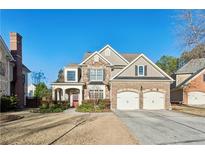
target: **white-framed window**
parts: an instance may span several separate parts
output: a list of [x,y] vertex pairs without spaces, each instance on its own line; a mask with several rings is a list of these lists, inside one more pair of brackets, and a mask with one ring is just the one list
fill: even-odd
[[78,69],[76,68],[65,68],[64,71],[65,82],[78,82]]
[[89,98],[92,99],[102,99],[105,97],[103,96],[104,94],[103,90],[89,90]]
[[76,71],[67,71],[67,81],[75,81],[75,78],[76,74],[75,76]]
[[145,72],[144,67],[145,69],[144,65],[139,65],[138,68],[138,76],[144,76],[145,74]]
[[103,69],[90,69],[90,81],[103,81]]

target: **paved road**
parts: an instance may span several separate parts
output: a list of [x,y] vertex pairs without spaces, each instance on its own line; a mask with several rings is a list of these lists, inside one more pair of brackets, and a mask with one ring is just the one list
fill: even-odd
[[137,110],[139,111],[116,111],[116,115],[126,124],[131,131],[139,140],[140,144],[201,144],[205,145],[205,117],[201,117],[193,116],[186,114],[176,112],[172,111],[168,111],[164,110],[158,111],[142,111]]

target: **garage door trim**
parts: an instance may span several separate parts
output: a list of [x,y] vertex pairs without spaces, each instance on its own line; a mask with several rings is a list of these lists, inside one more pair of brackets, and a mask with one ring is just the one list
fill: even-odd
[[[131,90],[124,90],[122,91],[123,90],[117,92],[117,109],[122,110],[135,110],[140,108],[139,105],[139,99],[140,97],[138,92],[135,91],[137,90],[132,91],[134,90],[129,91]],[[124,94],[128,95],[129,92],[133,97],[123,97],[123,96],[121,97],[119,96]],[[126,103],[128,103],[127,105],[126,107]]]
[[[145,105],[144,98],[145,100],[144,96],[145,94],[153,92],[158,93],[164,94],[163,95],[163,103],[162,101],[163,105],[163,108],[158,108],[161,109],[165,109],[166,107],[166,92],[163,90],[145,90],[147,91],[143,91],[143,95],[142,100],[143,98],[143,103],[142,108],[145,109],[149,109],[149,108],[145,108],[145,107],[144,103]],[[155,108],[154,108],[152,109],[157,109]],[[151,109],[152,108],[150,108],[150,109]]]

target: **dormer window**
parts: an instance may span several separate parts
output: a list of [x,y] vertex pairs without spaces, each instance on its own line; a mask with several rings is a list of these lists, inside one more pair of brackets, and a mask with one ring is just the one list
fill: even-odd
[[65,82],[78,82],[78,69],[76,68],[65,68],[64,72],[65,72],[64,76],[65,74]]
[[76,71],[67,71],[67,81],[75,81],[75,75]]
[[138,67],[138,76],[144,76],[145,74],[144,67],[145,66],[141,65],[139,66]]

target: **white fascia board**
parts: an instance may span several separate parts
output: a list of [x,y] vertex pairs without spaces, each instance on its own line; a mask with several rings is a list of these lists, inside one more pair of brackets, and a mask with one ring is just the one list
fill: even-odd
[[98,55],[105,61],[111,65],[113,64],[110,62],[104,57],[99,53],[96,51],[88,57],[82,62],[79,64],[82,65],[92,57],[97,54]]
[[99,51],[100,54],[104,49],[108,47],[109,48],[112,50],[114,50],[112,51],[116,54],[123,60],[128,64],[130,63],[123,57],[115,50],[109,45],[108,44],[100,50]]

